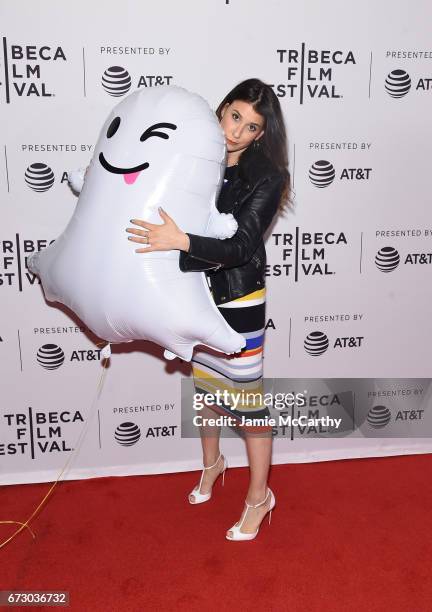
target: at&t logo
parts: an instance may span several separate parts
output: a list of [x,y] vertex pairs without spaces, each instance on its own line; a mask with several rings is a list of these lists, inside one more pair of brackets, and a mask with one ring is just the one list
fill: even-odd
[[[312,356],[319,356],[325,353],[331,344],[328,337],[324,332],[318,331],[313,331],[307,335],[304,341],[304,348],[307,353]],[[360,336],[352,337],[346,336],[344,337],[337,337],[333,343],[332,348],[361,348],[364,337]]]
[[50,189],[54,183],[54,174],[51,168],[47,165],[43,163],[33,163],[25,170],[25,182],[29,188],[36,192],[44,192]]
[[[317,160],[311,167],[309,171],[309,179],[314,186],[318,188],[325,188],[332,184],[336,176],[336,170],[332,163],[326,160]],[[359,180],[369,180],[373,168],[343,168],[338,176],[338,180],[346,180],[350,181]]]
[[[389,425],[392,419],[392,414],[389,408],[383,405],[379,405],[371,408],[368,413],[366,421],[371,428],[376,429],[381,429]],[[400,421],[406,422],[409,421],[423,421],[424,409],[405,409],[403,410],[398,410],[395,417],[395,422]]]
[[304,341],[304,345],[305,351],[309,354],[313,356],[318,356],[324,353],[328,349],[329,345],[329,341],[327,336],[325,333],[318,331],[314,331],[309,334]]
[[[120,97],[128,93],[132,86],[132,78],[127,69],[117,65],[106,68],[102,76],[101,83],[102,87],[107,94],[114,97]],[[173,78],[173,76],[161,75],[140,75],[137,85],[137,89],[144,87],[151,87],[163,85],[170,85]]]
[[[141,430],[138,425],[132,422],[124,422],[117,427],[114,433],[114,439],[122,446],[133,446],[141,439]],[[173,437],[178,426],[176,425],[172,425],[168,426],[160,426],[148,427],[144,438]]]
[[[37,362],[45,369],[50,370],[54,370],[59,368],[64,364],[66,357],[62,348],[54,344],[48,343],[40,347],[37,352],[36,357]],[[73,350],[68,358],[68,362],[79,362],[100,361],[102,349],[84,349],[82,350]]]
[[400,262],[400,256],[397,250],[392,247],[388,246],[383,248],[379,250],[375,257],[375,263],[377,268],[382,272],[388,273],[396,269]]
[[[26,169],[24,175],[24,180],[29,189],[37,193],[42,193],[46,192],[52,188],[55,182],[55,176],[53,170],[46,163],[36,162],[29,165]],[[59,179],[59,183],[68,185],[68,173],[64,170],[61,174],[61,179]]]
[[141,436],[141,431],[139,427],[135,424],[131,422],[124,422],[116,428],[114,436],[116,441],[122,446],[131,446],[137,443]]
[[[409,73],[402,69],[395,69],[388,74],[385,80],[385,89],[389,96],[393,98],[398,99],[405,97],[410,92],[412,84],[412,81]],[[417,91],[432,91],[432,77],[420,77],[417,81],[414,88]]]
[[[375,264],[379,271],[386,273],[394,271],[399,266],[401,259],[399,252],[393,247],[387,246],[380,249],[375,256]],[[432,253],[415,252],[413,253],[408,253],[403,261],[403,265],[427,265],[432,264]]]
[[119,97],[124,95],[131,89],[132,80],[128,71],[119,66],[111,66],[102,74],[102,87],[110,96]]
[[64,363],[65,357],[63,350],[58,346],[54,344],[44,344],[37,352],[37,362],[44,368],[48,370],[52,370],[57,369]]
[[391,412],[387,407],[379,405],[381,406],[375,406],[370,409],[367,415],[367,422],[369,426],[375,429],[379,429],[387,426],[391,419]]
[[411,85],[411,79],[409,75],[406,71],[400,69],[396,69],[389,73],[385,81],[385,89],[390,96],[394,98],[399,98],[403,97],[410,91]]

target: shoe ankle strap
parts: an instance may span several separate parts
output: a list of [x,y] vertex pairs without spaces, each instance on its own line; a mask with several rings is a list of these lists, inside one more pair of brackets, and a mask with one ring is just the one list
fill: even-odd
[[204,467],[204,470],[210,469],[216,466],[219,461],[220,457],[221,459],[222,454],[220,453],[217,460],[216,461],[212,466]]
[[270,494],[270,489],[268,488],[267,494],[264,500],[261,502],[257,504],[253,505],[249,504],[246,502],[245,502],[247,507],[250,508],[257,508],[263,505],[267,500],[267,499]]

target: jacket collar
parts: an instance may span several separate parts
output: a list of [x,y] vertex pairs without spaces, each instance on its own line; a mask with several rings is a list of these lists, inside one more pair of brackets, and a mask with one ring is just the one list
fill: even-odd
[[239,168],[238,177],[250,184],[254,184],[258,182],[275,171],[273,164],[264,154],[259,148],[254,150],[252,146],[242,154],[239,163]]

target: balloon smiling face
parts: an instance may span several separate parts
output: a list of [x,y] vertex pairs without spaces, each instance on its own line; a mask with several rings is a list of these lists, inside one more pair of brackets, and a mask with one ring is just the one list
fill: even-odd
[[[220,182],[219,171],[225,157],[225,141],[219,122],[204,100],[181,89],[173,86],[161,86],[144,90],[137,90],[114,107],[102,127],[94,152],[92,162],[86,177],[86,189],[98,189],[100,195],[106,199],[118,192],[125,208],[139,192],[140,202],[144,202],[149,195],[152,202],[159,198],[158,205],[168,205],[169,196],[186,188],[192,199],[198,192],[201,196],[214,190],[215,184]],[[218,167],[215,171],[216,181],[209,183],[205,178],[217,163]],[[137,216],[139,212],[130,210],[131,214]],[[207,138],[202,136],[207,133]]]
[[[141,172],[149,167],[150,163],[146,161],[138,165],[129,168],[115,166],[108,162],[102,151],[99,155],[99,161],[103,168],[109,172],[123,175],[125,183],[129,185],[134,183]],[[155,137],[165,139],[169,139],[169,134],[168,130],[177,130],[177,125],[166,122],[160,122],[152,125],[145,130],[139,138],[140,142],[144,142],[150,138]],[[114,137],[118,131],[121,125],[121,118],[117,115],[111,122],[108,127],[106,136],[109,140]]]

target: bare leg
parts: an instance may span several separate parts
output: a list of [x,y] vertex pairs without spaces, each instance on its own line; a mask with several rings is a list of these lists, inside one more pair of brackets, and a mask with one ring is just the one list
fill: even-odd
[[[250,470],[250,478],[249,487],[246,499],[247,502],[254,505],[263,501],[267,494],[267,482],[272,450],[272,438],[271,433],[264,437],[245,434],[246,444]],[[265,504],[257,508],[250,508],[241,527],[242,533],[252,533],[256,531],[261,522],[263,517],[270,507],[270,495]],[[233,533],[229,531],[227,533],[230,537]],[[246,512],[246,505],[243,510]]]
[[[221,473],[224,464],[223,457],[218,458],[220,454],[220,449],[219,445],[221,426],[211,426],[207,425],[200,427],[200,434],[203,453],[203,463],[204,467],[213,466],[211,469],[205,470],[200,490],[202,494],[208,493],[217,477]],[[200,413],[205,418],[215,418],[218,416],[211,408],[204,406]],[[193,504],[195,501],[195,497],[192,493],[189,497]]]

